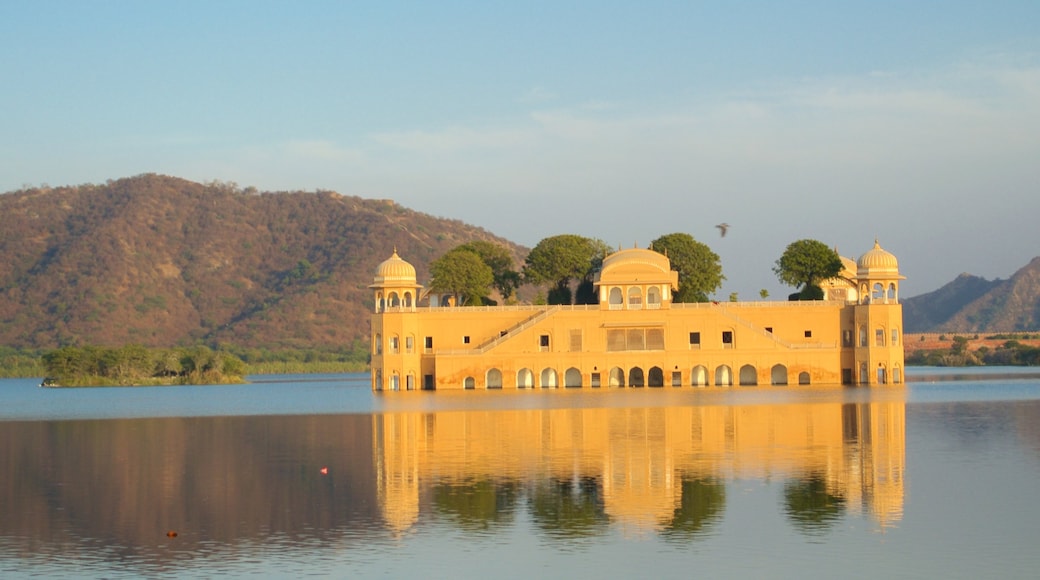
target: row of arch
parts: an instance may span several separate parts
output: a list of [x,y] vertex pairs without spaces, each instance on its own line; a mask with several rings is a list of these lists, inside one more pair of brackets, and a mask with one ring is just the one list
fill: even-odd
[[894,303],[898,302],[898,298],[897,287],[895,283],[890,283],[886,286],[880,282],[875,282],[869,289],[866,283],[861,284],[860,289],[860,295],[865,298],[864,303]]
[[408,290],[399,293],[397,290],[391,290],[384,295],[382,291],[377,292],[375,300],[377,313],[383,312],[389,309],[408,308],[413,308],[416,303],[414,291]]
[[[759,384],[758,368],[749,364],[743,366],[736,372],[728,365],[721,365],[710,370],[702,364],[692,367],[685,381],[682,372],[677,370],[667,373],[659,366],[653,366],[647,369],[637,366],[626,369],[614,366],[604,375],[595,371],[587,376],[574,366],[561,373],[549,366],[537,373],[526,367],[517,371],[512,385],[519,389],[530,388],[634,387],[695,386],[753,386]],[[503,372],[495,367],[485,372],[483,383],[479,384],[476,377],[470,376],[464,378],[462,388],[467,389],[483,388],[490,389],[499,389],[507,387]],[[789,374],[786,365],[778,364],[770,368],[769,384],[780,386],[789,384]],[[804,371],[797,374],[797,384],[810,385],[810,374]]]
[[610,287],[607,293],[607,301],[610,309],[640,309],[645,307],[651,309],[660,308],[663,298],[662,290],[656,286],[652,286],[645,288],[637,286],[628,287],[626,291],[619,287]]

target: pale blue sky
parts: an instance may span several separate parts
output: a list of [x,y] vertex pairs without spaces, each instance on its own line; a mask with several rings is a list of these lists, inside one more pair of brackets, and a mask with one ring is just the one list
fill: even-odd
[[[871,248],[875,236],[900,259],[906,297],[933,290],[963,272],[1004,279],[1040,252],[1040,1],[703,2],[202,2],[0,1],[0,192],[38,184],[79,184],[155,171],[199,181],[231,181],[265,190],[328,189],[349,195],[394,199],[406,207],[479,225],[526,246],[558,233],[578,233],[628,247],[677,230],[690,233],[720,254],[727,281],[719,294],[756,298],[760,288],[786,295],[770,269],[787,244],[800,238],[818,238],[854,258]],[[713,227],[724,220],[733,226],[725,239]]]

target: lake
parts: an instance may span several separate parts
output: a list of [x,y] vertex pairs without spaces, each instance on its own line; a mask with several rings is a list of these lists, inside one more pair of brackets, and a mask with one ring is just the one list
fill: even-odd
[[366,375],[263,376],[248,385],[41,390],[38,380],[0,380],[0,574],[3,578],[176,576],[493,577],[755,577],[1035,578],[1040,567],[1040,372],[1036,369],[909,369],[906,388],[762,387],[372,394]]

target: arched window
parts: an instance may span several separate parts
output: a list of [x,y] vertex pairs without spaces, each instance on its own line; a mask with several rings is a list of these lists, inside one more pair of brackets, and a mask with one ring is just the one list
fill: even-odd
[[400,376],[396,372],[391,376],[390,383],[390,391],[400,391]]
[[647,309],[659,309],[662,301],[661,292],[659,288],[655,286],[653,286],[647,289]]
[[739,377],[740,385],[745,386],[750,386],[757,385],[757,371],[755,367],[749,364],[741,367]]
[[395,308],[400,306],[400,299],[399,295],[395,292],[391,292],[388,297],[388,307]]
[[521,368],[517,374],[517,388],[533,388],[534,384],[534,376],[532,370],[528,368]]
[[581,372],[576,368],[572,367],[565,370],[564,381],[564,386],[568,388],[576,388],[582,386],[582,379]]
[[609,290],[608,302],[610,309],[620,309],[623,305],[623,294],[621,288],[614,287]]
[[701,365],[697,365],[691,369],[691,386],[705,386],[708,384],[707,379],[707,370],[705,366]]
[[798,385],[810,385],[810,372],[801,371],[798,376]]
[[788,374],[787,367],[781,364],[775,364],[771,370],[771,385],[788,385]]
[[416,389],[416,378],[414,374],[410,372],[406,377],[405,386],[406,390],[411,391]]
[[883,284],[879,283],[875,283],[873,286],[872,295],[872,302],[883,302],[885,295],[885,290]]
[[389,350],[390,354],[399,354],[400,350],[400,340],[398,336],[394,335],[394,336],[389,337]]
[[374,353],[377,355],[381,355],[383,351],[382,338],[380,333],[376,333],[373,340],[374,344]]
[[385,299],[382,292],[377,292],[376,297],[376,311],[377,313],[381,312],[385,310]]
[[631,387],[641,387],[645,386],[643,370],[639,367],[633,367],[629,372],[629,376],[628,385]]
[[664,379],[663,370],[659,367],[655,366],[649,369],[647,377],[647,383],[649,387],[664,387]]
[[403,305],[409,309],[412,305],[412,294],[413,293],[405,291],[404,296]]
[[374,389],[378,391],[382,391],[384,387],[383,383],[382,370],[377,368],[374,373],[374,379],[373,377],[374,385]]
[[732,386],[732,371],[730,367],[726,365],[722,365],[717,367],[715,373],[715,380],[714,382],[716,386]]
[[541,372],[540,379],[540,384],[541,388],[557,388],[558,384],[557,379],[557,374],[555,370],[551,368],[546,368]]
[[496,368],[492,368],[487,371],[486,376],[486,389],[502,389],[502,372]]
[[897,291],[895,283],[889,283],[887,298],[889,302],[895,302],[897,299]]
[[642,292],[640,288],[636,287],[633,287],[628,290],[628,309],[640,309],[642,306]]
[[861,385],[865,385],[869,383],[868,372],[866,361],[860,364],[860,371],[859,376],[860,374],[859,382]]
[[608,387],[625,387],[625,377],[623,369],[619,367],[610,368],[608,375]]
[[877,371],[877,384],[882,385],[887,384],[887,373],[886,369],[883,364],[879,364]]
[[469,376],[464,379],[463,384],[463,388],[469,390],[475,389],[475,380],[473,376]]
[[900,384],[902,381],[902,377],[901,370],[899,366],[895,366],[892,370],[892,378],[894,384]]

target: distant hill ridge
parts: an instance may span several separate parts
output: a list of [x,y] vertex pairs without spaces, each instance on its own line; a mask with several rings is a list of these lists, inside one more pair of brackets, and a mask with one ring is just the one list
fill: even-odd
[[[473,240],[492,240],[512,249],[518,267],[527,250],[479,227],[410,210],[388,200],[363,199],[330,192],[262,192],[225,183],[201,184],[173,177],[149,174],[93,185],[29,188],[0,195],[0,346],[47,348],[65,344],[176,346],[199,342],[275,348],[352,347],[357,340],[367,344],[372,298],[368,287],[377,265],[397,248],[416,267],[420,282],[427,280],[429,263],[455,246]],[[1038,257],[1007,280],[987,280],[966,273],[934,292],[903,300],[905,332],[1000,332],[1040,330],[1040,261]]]
[[427,264],[455,246],[473,240],[490,240],[508,246],[518,258],[527,251],[478,227],[406,209],[388,200],[369,200],[325,191],[262,193],[223,183],[202,184],[167,176],[147,174],[96,185],[25,189],[0,195],[0,345],[49,348],[61,344],[75,344],[172,346],[199,341],[273,347],[351,346],[356,340],[367,342],[372,299],[368,285],[378,264],[397,248],[416,266],[420,280],[427,279]]
[[1040,257],[1036,257],[1006,280],[989,280],[963,273],[954,280],[933,292],[903,300],[905,331],[909,333],[938,332],[1003,332],[1040,330]]

